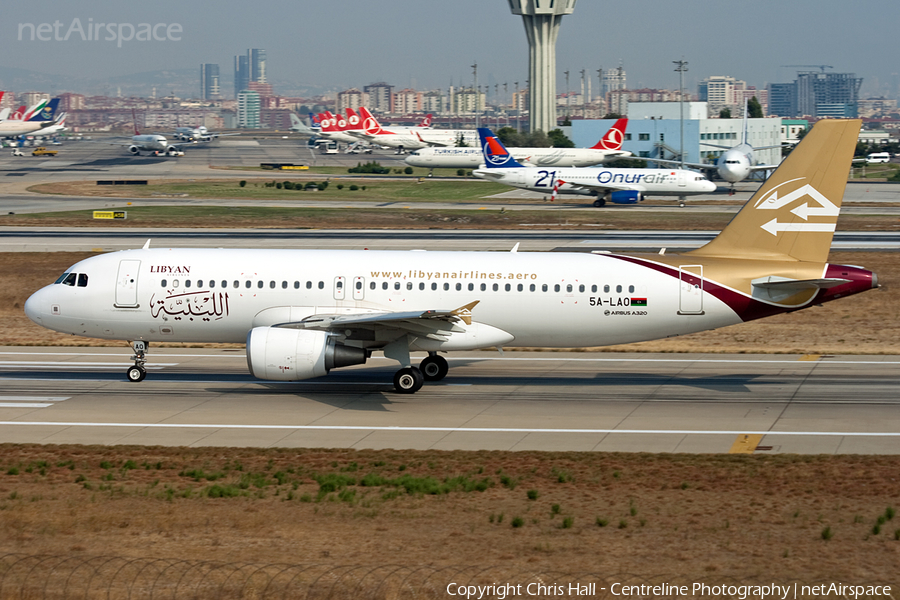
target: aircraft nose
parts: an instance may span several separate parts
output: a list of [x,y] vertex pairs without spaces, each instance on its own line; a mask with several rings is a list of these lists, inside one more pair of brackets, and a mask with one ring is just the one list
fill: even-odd
[[26,301],[24,305],[24,311],[28,318],[37,324],[42,326],[42,318],[46,311],[47,303],[45,290],[41,289],[31,295]]

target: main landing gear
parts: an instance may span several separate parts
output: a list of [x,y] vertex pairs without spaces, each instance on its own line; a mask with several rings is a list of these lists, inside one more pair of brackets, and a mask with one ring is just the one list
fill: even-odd
[[398,393],[411,394],[419,390],[426,381],[440,381],[446,376],[449,370],[449,366],[446,359],[433,352],[429,352],[429,356],[422,360],[418,368],[412,366],[404,367],[396,372],[393,379],[395,389]]
[[126,374],[128,381],[135,382],[139,382],[144,380],[146,376],[146,370],[144,366],[146,362],[146,352],[149,346],[148,342],[138,340],[131,343],[135,354],[130,358],[136,362],[132,367],[129,367]]

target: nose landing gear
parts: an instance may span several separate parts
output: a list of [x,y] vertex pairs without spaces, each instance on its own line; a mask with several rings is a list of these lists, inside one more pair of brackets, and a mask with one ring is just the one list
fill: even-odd
[[143,381],[146,376],[146,370],[144,366],[146,362],[146,352],[149,346],[147,342],[139,340],[132,342],[132,347],[135,354],[130,358],[136,362],[132,367],[129,367],[126,374],[129,381],[134,382],[138,382]]

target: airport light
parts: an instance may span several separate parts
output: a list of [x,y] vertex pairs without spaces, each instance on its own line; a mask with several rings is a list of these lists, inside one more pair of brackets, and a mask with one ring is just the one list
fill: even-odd
[[[683,92],[684,86],[683,82],[684,74],[687,70],[688,61],[680,60],[672,62],[678,66],[674,71],[679,72],[680,80],[679,94],[680,110],[680,169],[684,170],[684,99]],[[680,204],[683,208],[685,204],[685,196],[679,196]]]
[[510,0],[511,13],[522,17],[529,45],[529,122],[531,131],[541,130],[546,132],[556,127],[556,66],[555,47],[562,16],[573,14],[576,0],[562,0],[540,3],[535,0]]

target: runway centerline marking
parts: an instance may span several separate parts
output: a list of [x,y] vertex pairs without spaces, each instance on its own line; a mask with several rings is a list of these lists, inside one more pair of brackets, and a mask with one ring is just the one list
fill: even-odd
[[654,434],[693,435],[758,435],[763,436],[782,435],[805,436],[854,437],[900,437],[900,432],[849,432],[827,431],[783,431],[705,430],[627,429],[492,428],[464,427],[388,426],[334,425],[268,425],[222,424],[94,422],[48,421],[0,421],[0,426],[45,426],[68,427],[105,427],[199,429],[233,429],[288,430],[299,431],[308,430],[357,431],[493,433],[527,433],[578,434],[636,434],[641,435]]

